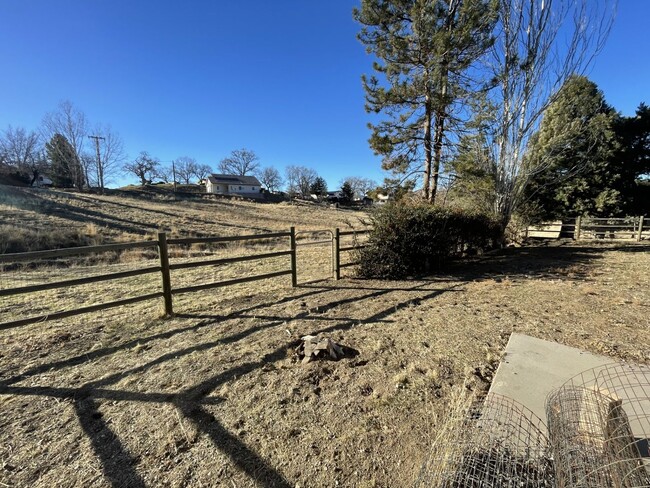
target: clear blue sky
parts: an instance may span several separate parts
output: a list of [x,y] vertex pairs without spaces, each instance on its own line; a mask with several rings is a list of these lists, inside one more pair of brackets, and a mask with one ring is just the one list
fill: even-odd
[[[380,162],[367,146],[368,132],[360,75],[371,71],[371,60],[355,37],[358,29],[350,14],[358,0],[307,1],[303,0],[196,1],[92,0],[0,0],[0,131],[10,124],[36,130],[45,112],[54,110],[61,100],[70,99],[93,123],[110,124],[122,137],[131,159],[144,149],[165,162],[185,154],[214,167],[234,149],[245,147],[256,152],[265,166],[305,165],[315,168],[333,189],[344,176],[357,175],[383,180]],[[601,87],[609,103],[628,116],[642,100],[650,104],[650,55],[650,0],[619,0],[618,14],[610,39],[588,76]]]

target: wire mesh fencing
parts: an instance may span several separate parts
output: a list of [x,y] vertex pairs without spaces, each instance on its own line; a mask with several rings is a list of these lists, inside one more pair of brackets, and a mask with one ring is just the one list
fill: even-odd
[[506,487],[517,488],[549,488],[555,486],[551,460],[548,450],[548,440],[543,431],[543,422],[532,412],[522,405],[509,398],[489,392],[485,397],[472,400],[455,400],[451,413],[439,427],[438,436],[416,482],[416,487],[465,488]]
[[548,397],[546,406],[550,442],[553,450],[558,487],[622,488],[650,487],[650,467],[648,453],[648,439],[650,435],[650,368],[623,364],[614,364],[584,372],[570,380]]
[[504,396],[488,393],[484,398],[454,401],[445,419],[436,426],[438,434],[416,481],[415,487],[466,488],[531,487],[580,488],[650,488],[650,367],[640,365],[612,364],[583,372],[552,392],[546,402],[547,426],[524,406]]

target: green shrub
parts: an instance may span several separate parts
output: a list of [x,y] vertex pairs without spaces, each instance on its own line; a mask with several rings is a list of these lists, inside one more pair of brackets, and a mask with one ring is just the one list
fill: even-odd
[[448,260],[470,254],[476,254],[488,249],[496,247],[502,240],[502,229],[496,220],[484,214],[463,210],[438,207],[422,203],[395,203],[380,208],[373,216],[373,226],[367,246],[357,251],[360,264],[358,273],[361,278],[401,278],[412,275],[420,275],[438,268]]

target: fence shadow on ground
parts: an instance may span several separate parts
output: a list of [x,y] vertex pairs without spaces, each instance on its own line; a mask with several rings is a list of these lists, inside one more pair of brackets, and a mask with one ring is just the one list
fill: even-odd
[[[114,487],[123,486],[145,487],[145,482],[135,468],[137,461],[111,429],[110,424],[99,411],[99,400],[153,402],[173,404],[183,416],[212,441],[214,447],[227,455],[238,467],[262,487],[286,487],[293,486],[275,469],[222,425],[214,415],[205,409],[205,405],[219,403],[219,399],[208,396],[220,385],[246,375],[268,364],[285,359],[287,350],[295,348],[296,341],[289,338],[280,346],[256,360],[235,366],[202,381],[178,393],[138,392],[106,389],[124,378],[145,372],[156,366],[202,350],[206,350],[238,341],[257,331],[284,324],[288,320],[324,319],[319,315],[349,302],[376,298],[401,289],[386,287],[373,290],[361,290],[359,295],[330,301],[318,307],[318,311],[304,311],[294,314],[252,315],[262,321],[259,325],[219,339],[168,352],[153,360],[129,370],[119,372],[85,384],[79,387],[65,388],[42,386],[23,386],[14,384],[29,377],[112,354],[128,346],[124,344],[76,356],[67,360],[40,366],[0,383],[0,394],[51,397],[71,400],[83,431],[90,440],[93,451],[101,463],[106,480]],[[331,324],[314,331],[328,333],[362,327],[365,323],[385,321],[392,314],[412,304],[412,299],[407,299],[389,306],[367,317],[336,317],[329,320]],[[248,318],[250,313],[279,303],[275,302],[255,305],[230,315],[186,315],[180,317],[201,318],[201,323],[130,341],[153,341],[198,328],[219,324],[234,318]],[[418,292],[418,300],[428,300],[447,292],[458,291],[456,285],[447,288],[431,289],[425,281],[405,290]],[[312,289],[282,298],[283,304],[336,290],[336,285]],[[319,317],[311,317],[314,312]]]
[[650,252],[650,245],[629,244],[585,245],[556,245],[509,248],[505,249],[467,261],[455,262],[443,268],[441,275],[467,281],[506,278],[515,281],[522,279],[539,278],[544,278],[580,281],[589,281],[590,270],[603,258],[605,254],[612,251],[635,252]]
[[[296,338],[287,337],[278,347],[252,361],[244,362],[207,378],[179,392],[138,392],[107,388],[126,378],[147,372],[156,366],[169,363],[198,351],[205,351],[240,341],[257,332],[281,326],[289,321],[314,321],[314,333],[330,333],[344,331],[371,323],[391,322],[390,316],[405,308],[437,297],[445,293],[461,292],[463,284],[468,281],[507,276],[513,279],[548,276],[572,269],[577,277],[568,279],[588,279],[587,273],[574,268],[588,268],[612,249],[634,252],[648,252],[650,245],[613,247],[571,246],[507,249],[489,256],[478,258],[469,263],[452,265],[439,277],[414,281],[412,286],[388,282],[384,288],[375,283],[364,287],[363,281],[335,283],[327,282],[302,285],[288,295],[280,299],[252,305],[229,314],[178,314],[179,319],[199,320],[193,324],[129,340],[121,344],[78,353],[69,358],[36,366],[0,382],[0,394],[65,399],[72,401],[83,432],[89,438],[94,454],[101,463],[105,479],[114,487],[122,486],[145,487],[145,482],[136,468],[137,459],[111,429],[110,423],[99,410],[101,400],[151,402],[171,404],[204,435],[212,441],[213,447],[228,456],[235,465],[261,486],[287,488],[293,485],[275,468],[224,426],[215,415],[206,409],[206,405],[218,405],[221,400],[210,395],[223,384],[249,374],[269,364],[285,359],[288,351],[296,346]],[[143,364],[108,375],[80,386],[68,387],[33,386],[35,382],[29,381],[27,386],[17,384],[42,374],[92,361],[131,347],[170,338],[186,332],[223,325],[230,320],[253,318],[259,321],[256,325],[218,338],[169,351]],[[390,301],[378,311],[363,313],[358,317],[345,316],[325,317],[324,313],[331,312],[344,305],[388,296],[395,292],[413,292],[413,297]],[[268,309],[317,296],[326,297],[326,302],[311,309],[282,313]],[[357,291],[353,296],[329,299],[327,294],[344,288]]]

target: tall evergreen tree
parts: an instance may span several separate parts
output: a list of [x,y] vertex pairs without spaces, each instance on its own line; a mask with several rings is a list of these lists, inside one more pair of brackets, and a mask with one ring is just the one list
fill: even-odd
[[362,0],[360,9],[354,9],[354,17],[363,27],[358,37],[370,54],[374,54],[381,62],[374,63],[374,70],[386,80],[383,85],[376,76],[362,77],[366,95],[366,111],[377,113],[384,112],[389,119],[371,126],[372,134],[369,142],[375,153],[384,157],[382,167],[400,174],[415,173],[413,166],[422,163],[423,197],[434,202],[442,157],[443,143],[454,113],[476,85],[471,75],[474,63],[493,44],[492,32],[496,19],[497,0]]
[[311,185],[310,190],[311,194],[316,195],[319,199],[327,195],[327,183],[321,176],[317,176]]
[[491,152],[488,147],[486,138],[483,132],[479,131],[465,135],[459,141],[456,154],[449,164],[452,173],[450,176],[451,180],[448,192],[448,198],[456,205],[489,213],[493,211],[495,201],[494,180],[495,164]]
[[50,164],[51,172],[50,177],[55,187],[71,188],[74,184],[73,174],[70,167],[76,164],[76,155],[74,149],[65,136],[55,132],[50,141],[46,143],[46,152],[47,158]]
[[619,189],[624,199],[624,212],[629,215],[650,214],[650,177],[650,108],[642,102],[632,117],[620,117],[614,126],[619,146],[618,151],[614,154],[612,164],[616,166],[620,175],[620,182]]
[[340,197],[341,203],[345,204],[349,204],[353,201],[354,197],[354,193],[353,189],[351,185],[347,180],[342,185],[340,191]]
[[542,120],[539,131],[533,136],[525,164],[537,170],[531,175],[527,191],[528,208],[542,218],[554,218],[570,215],[588,215],[608,216],[621,211],[622,195],[619,187],[621,176],[616,165],[611,162],[617,146],[614,129],[617,114],[605,101],[603,94],[594,83],[583,76],[572,76],[563,86],[555,101],[549,106]]

